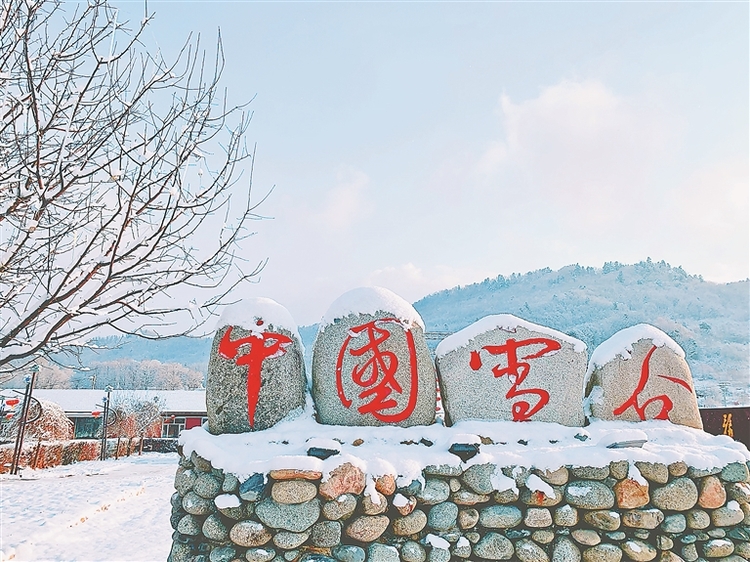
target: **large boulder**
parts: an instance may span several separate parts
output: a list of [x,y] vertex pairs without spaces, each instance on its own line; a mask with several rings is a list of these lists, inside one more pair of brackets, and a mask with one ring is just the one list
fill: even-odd
[[528,322],[509,314],[488,316],[443,340],[436,349],[436,358],[442,398],[448,424],[468,419],[554,422],[569,426],[582,426],[585,420],[583,412],[583,382],[586,370],[587,358],[585,343],[558,331]]
[[654,419],[670,421],[674,423],[702,429],[702,422],[699,412],[691,374],[684,352],[674,340],[656,327],[645,324],[639,324],[618,332],[598,346],[592,354],[587,375],[587,402],[592,417],[607,420],[641,421]]
[[423,320],[410,304],[387,289],[374,287],[355,289],[344,294],[333,303],[321,321],[313,349],[312,372],[312,393],[319,421],[324,424],[355,426],[397,425],[404,427],[434,423],[436,403],[436,383],[434,367],[426,344]]
[[304,407],[306,383],[301,340],[292,317],[283,306],[268,298],[255,298],[242,301],[227,308],[221,316],[213,343],[209,360],[206,390],[206,400],[209,431],[214,434],[239,433],[267,429],[298,408]]

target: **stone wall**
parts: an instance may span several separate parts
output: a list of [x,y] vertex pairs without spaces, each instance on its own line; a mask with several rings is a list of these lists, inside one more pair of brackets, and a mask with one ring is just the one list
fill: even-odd
[[603,467],[562,467],[554,471],[503,466],[500,474],[492,464],[477,464],[464,469],[447,465],[424,467],[423,483],[417,480],[398,488],[394,477],[382,476],[367,491],[365,474],[350,464],[339,465],[323,483],[321,471],[273,470],[266,474],[255,474],[241,482],[193,452],[189,458],[181,456],[172,499],[173,545],[169,562],[400,562],[444,562],[470,560],[518,560],[522,562],[559,562],[680,561],[721,560],[737,562],[750,559],[750,463],[736,462],[710,470],[696,470],[681,462],[667,464],[620,460]]

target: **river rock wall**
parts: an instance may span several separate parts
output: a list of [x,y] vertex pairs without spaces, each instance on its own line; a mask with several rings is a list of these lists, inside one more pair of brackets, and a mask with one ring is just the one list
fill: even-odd
[[561,467],[554,471],[478,464],[463,468],[445,465],[424,467],[422,478],[398,487],[394,476],[381,476],[367,490],[365,473],[348,463],[333,470],[324,482],[321,472],[289,469],[253,475],[243,481],[214,467],[194,452],[187,458],[181,455],[172,502],[173,545],[169,562],[446,562],[470,560],[514,560],[529,562],[712,561],[739,562],[750,559],[750,463],[736,462],[709,470],[696,470],[679,461],[671,464],[617,461],[603,467]]

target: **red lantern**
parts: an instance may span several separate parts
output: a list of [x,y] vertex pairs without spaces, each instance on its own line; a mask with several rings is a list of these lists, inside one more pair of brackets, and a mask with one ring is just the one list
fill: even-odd
[[99,411],[92,411],[92,415],[94,418],[98,418],[101,414],[101,412]]
[[12,417],[15,415],[11,412],[5,414],[5,418],[9,420],[13,418]]
[[5,400],[5,402],[8,406],[13,407],[17,405],[20,401],[18,398],[9,398]]

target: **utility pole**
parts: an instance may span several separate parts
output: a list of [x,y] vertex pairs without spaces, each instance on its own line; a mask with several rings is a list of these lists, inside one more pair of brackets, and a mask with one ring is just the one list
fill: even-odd
[[103,397],[104,407],[102,431],[102,441],[100,455],[100,460],[106,460],[107,436],[108,417],[110,408],[110,401],[111,393],[113,389],[110,385],[107,385],[105,389],[107,393],[106,397]]
[[26,386],[20,420],[14,449],[14,453],[12,461],[10,474],[16,475],[18,472],[22,450],[24,435],[28,418],[30,405],[31,405],[33,388],[36,376],[39,370],[39,365],[33,364],[30,370],[31,374],[25,377]]

